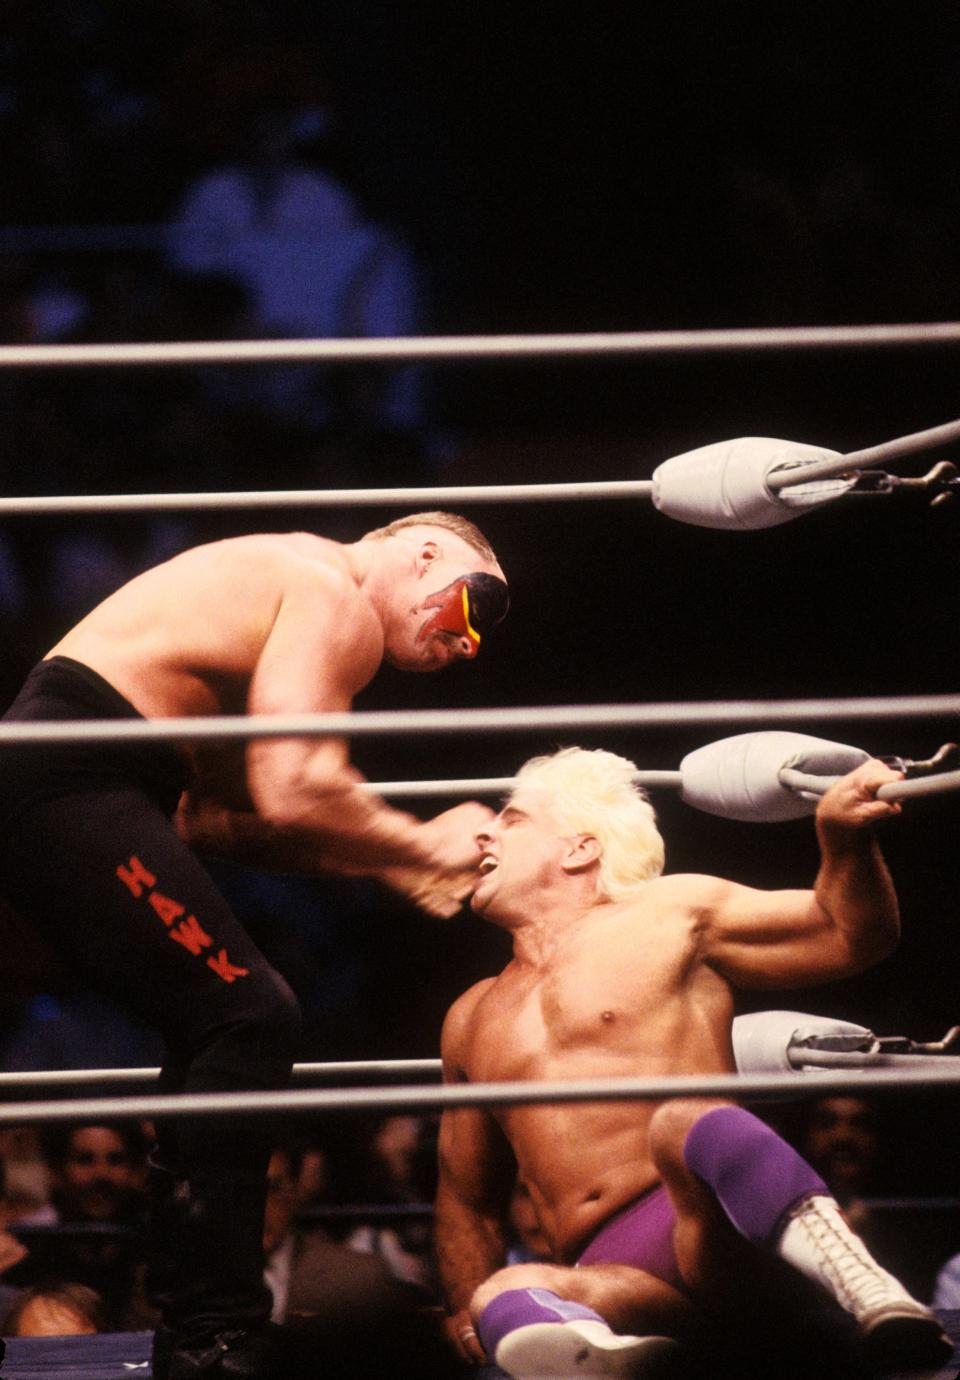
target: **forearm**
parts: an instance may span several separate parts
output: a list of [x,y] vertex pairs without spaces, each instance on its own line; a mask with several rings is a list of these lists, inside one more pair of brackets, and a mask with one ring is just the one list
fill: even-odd
[[876,837],[871,830],[846,828],[818,820],[817,830],[821,851],[821,864],[814,889],[817,902],[852,955],[864,965],[881,960],[897,946],[900,933],[899,907],[893,883]]
[[378,876],[389,868],[406,867],[429,869],[437,864],[428,831],[415,816],[391,807],[373,793],[365,792],[358,786],[349,785],[342,788],[330,788],[304,802],[301,812],[290,811],[270,820],[270,829],[277,854],[300,859],[324,870]]
[[431,833],[415,816],[394,808],[367,787],[364,778],[347,759],[345,743],[325,741],[308,751],[298,744],[251,743],[247,752],[247,784],[254,810],[270,828],[271,846],[282,855],[308,863],[319,857],[323,869],[376,875],[391,866],[428,867],[436,864]]
[[449,1192],[441,1184],[436,1201],[435,1230],[435,1247],[441,1282],[449,1312],[454,1313],[467,1307],[476,1288],[506,1262],[506,1240],[503,1222],[497,1215],[483,1213],[469,1206]]
[[237,861],[261,870],[313,875],[332,872],[378,876],[394,865],[424,866],[428,851],[419,838],[420,822],[397,811],[369,809],[365,800],[359,810],[351,809],[344,797],[337,795],[323,811],[317,810],[297,822],[266,819],[254,810],[235,810],[211,801],[190,801],[182,806],[177,819],[181,836],[199,852]]

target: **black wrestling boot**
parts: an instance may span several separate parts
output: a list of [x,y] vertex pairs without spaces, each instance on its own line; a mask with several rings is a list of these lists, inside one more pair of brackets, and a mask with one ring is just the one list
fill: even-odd
[[156,1330],[152,1352],[152,1380],[289,1380],[284,1334],[281,1328],[269,1322],[257,1328],[221,1332],[208,1339],[186,1339],[162,1325]]
[[262,1241],[265,1183],[226,1178],[200,1183],[186,1181],[153,1163],[150,1168],[151,1244],[148,1284],[151,1299],[160,1309],[163,1321],[155,1334],[152,1363],[154,1380],[289,1380],[283,1358],[283,1332],[269,1321],[273,1298],[264,1283]]

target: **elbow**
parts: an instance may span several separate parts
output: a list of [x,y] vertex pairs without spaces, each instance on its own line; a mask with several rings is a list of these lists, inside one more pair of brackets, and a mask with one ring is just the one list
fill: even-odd
[[257,816],[263,824],[273,832],[286,833],[292,830],[303,813],[300,795],[295,783],[270,776],[251,782],[251,796]]
[[321,781],[310,779],[302,772],[287,774],[264,772],[253,776],[250,782],[250,792],[258,817],[273,831],[282,835],[317,834],[335,832],[341,812],[344,791],[349,785],[335,777]]
[[277,833],[292,834],[335,832],[343,809],[344,798],[352,789],[359,776],[338,753],[320,750],[310,752],[294,751],[270,741],[249,745],[246,760],[247,789],[259,818]]
[[292,785],[289,789],[273,789],[258,796],[255,801],[257,812],[262,822],[271,833],[284,837],[309,836],[314,837],[336,832],[336,822],[337,812],[335,803],[313,793],[308,797]]
[[847,942],[848,958],[848,971],[852,973],[862,972],[878,964],[893,954],[899,946],[900,938],[899,916],[895,913],[888,918],[885,923],[873,926],[868,934],[859,936]]

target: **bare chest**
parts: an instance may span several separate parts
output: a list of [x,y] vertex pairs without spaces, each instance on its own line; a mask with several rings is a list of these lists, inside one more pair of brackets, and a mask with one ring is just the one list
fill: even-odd
[[671,1041],[671,1029],[679,1020],[692,991],[688,950],[680,936],[655,933],[623,944],[616,935],[606,937],[606,942],[570,944],[542,973],[507,973],[490,995],[486,1012],[480,1012],[487,1034],[474,1043],[478,1066],[470,1077],[499,1080],[576,1075],[581,1058],[595,1068],[599,1059],[614,1069],[622,1061],[633,1065],[650,1057]]

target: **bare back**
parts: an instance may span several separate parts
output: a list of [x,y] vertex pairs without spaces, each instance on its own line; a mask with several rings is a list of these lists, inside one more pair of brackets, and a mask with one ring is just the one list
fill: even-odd
[[[733,1008],[730,985],[698,956],[695,915],[686,899],[685,878],[671,877],[648,883],[637,901],[596,906],[564,936],[542,969],[513,960],[499,976],[470,990],[455,1013],[453,1062],[468,1081],[569,1080],[732,1071],[735,1067],[730,1036]],[[536,1204],[541,1222],[560,1257],[570,1259],[600,1224],[658,1180],[647,1150],[647,1131],[656,1102],[528,1105],[501,1110],[497,1115]]]
[[[195,547],[136,577],[96,607],[47,653],[69,656],[96,670],[147,717],[190,716],[250,710],[249,687],[276,625],[278,612],[287,600],[296,599],[301,606],[299,656],[308,666],[313,656],[324,657],[333,619],[349,618],[351,633],[350,663],[345,678],[350,694],[363,685],[377,669],[382,651],[381,631],[353,576],[343,546],[303,532],[239,537]],[[289,710],[325,707],[310,702],[310,693],[291,681]]]

